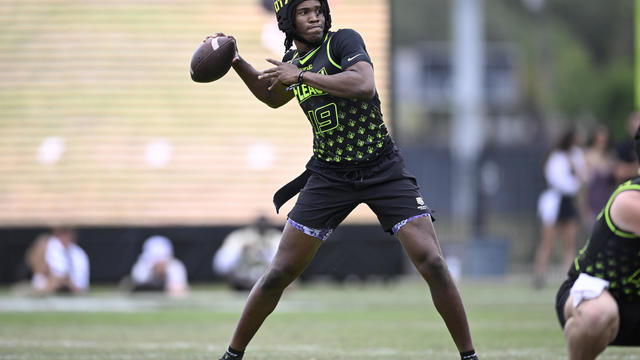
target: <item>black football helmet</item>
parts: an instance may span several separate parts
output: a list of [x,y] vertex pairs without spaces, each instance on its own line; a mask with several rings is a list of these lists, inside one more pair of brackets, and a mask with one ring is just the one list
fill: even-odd
[[[289,37],[307,43],[307,42],[295,33],[295,10],[298,4],[299,4],[306,0],[274,0],[274,8],[279,29]],[[329,30],[331,26],[331,20],[330,11],[328,3],[328,0],[319,0],[321,6],[321,10],[325,17],[325,22],[324,33],[326,34]]]

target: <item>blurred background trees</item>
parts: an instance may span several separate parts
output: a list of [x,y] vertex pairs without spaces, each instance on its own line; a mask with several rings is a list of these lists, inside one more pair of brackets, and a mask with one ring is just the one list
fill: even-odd
[[[522,93],[520,101],[523,111],[540,115],[543,121],[552,122],[560,118],[589,125],[599,122],[608,124],[612,128],[615,139],[624,136],[624,123],[629,112],[633,107],[633,1],[606,2],[594,0],[583,1],[579,0],[492,0],[484,2],[485,28],[486,42],[491,43],[509,43],[516,47],[519,55],[517,75]],[[451,38],[451,0],[403,0],[392,2],[392,20],[394,47],[399,48],[422,42],[448,42]]]

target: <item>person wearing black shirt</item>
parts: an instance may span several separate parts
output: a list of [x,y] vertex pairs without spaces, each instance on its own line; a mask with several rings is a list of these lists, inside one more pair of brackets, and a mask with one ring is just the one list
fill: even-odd
[[[640,177],[636,166],[636,177],[623,183],[615,190],[598,216],[587,243],[577,256],[557,294],[556,303],[556,311],[568,345],[569,359],[584,360],[595,359],[609,345],[632,346],[640,346]],[[640,155],[640,127],[635,134],[635,153]]]
[[[435,306],[441,315],[463,359],[476,359],[463,302],[443,257],[432,222],[431,211],[423,199],[416,179],[409,174],[383,120],[374,80],[373,66],[361,36],[352,29],[329,31],[331,19],[327,0],[275,0],[274,5],[279,27],[286,35],[283,61],[268,59],[272,67],[260,72],[236,53],[232,66],[256,98],[275,109],[296,98],[313,130],[313,154],[302,174],[275,193],[274,198],[276,209],[299,192],[298,200],[290,213],[274,260],[251,291],[227,351],[221,359],[241,359],[247,346],[265,319],[275,308],[285,288],[301,274],[323,242],[359,203],[366,203],[377,216],[384,230],[396,235],[420,273],[428,283]],[[219,33],[212,37],[226,35]]]

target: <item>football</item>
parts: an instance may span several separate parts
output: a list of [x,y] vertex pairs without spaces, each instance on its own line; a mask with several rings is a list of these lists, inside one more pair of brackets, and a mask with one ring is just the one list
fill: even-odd
[[191,59],[190,72],[192,80],[196,82],[205,83],[217,80],[226,74],[229,70],[231,66],[232,60],[235,54],[235,45],[233,40],[228,37],[220,36],[222,37],[208,38],[198,46]]

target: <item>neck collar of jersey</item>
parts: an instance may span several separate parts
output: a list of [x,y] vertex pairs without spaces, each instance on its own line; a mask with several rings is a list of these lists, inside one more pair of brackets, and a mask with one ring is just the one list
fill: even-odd
[[[297,61],[299,65],[303,65],[310,60],[328,39],[329,34],[327,33],[324,38],[322,42],[314,49],[310,51]],[[300,53],[295,53],[294,57],[298,55]]]

